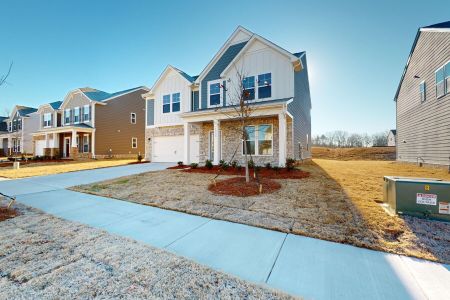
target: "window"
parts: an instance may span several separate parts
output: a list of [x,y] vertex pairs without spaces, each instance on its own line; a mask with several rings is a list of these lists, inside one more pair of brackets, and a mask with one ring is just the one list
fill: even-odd
[[164,95],[163,98],[163,113],[170,113],[170,95]]
[[258,128],[257,134],[258,138],[258,154],[261,155],[272,155],[272,126],[270,125],[260,125],[256,128]]
[[13,123],[13,131],[16,131],[17,127],[17,120],[14,120]]
[[445,92],[446,94],[450,93],[450,60],[445,66]]
[[437,98],[441,97],[445,95],[445,91],[444,72],[444,67],[441,67],[441,68],[437,70],[435,74],[436,88],[436,96]]
[[84,135],[83,138],[83,153],[88,153],[89,151],[89,137],[88,135]]
[[[246,126],[245,128],[247,139],[245,142],[247,147],[247,153],[251,155],[273,155],[273,129],[272,125],[268,124],[253,126]],[[244,144],[242,153],[245,154]]]
[[43,117],[43,126],[44,128],[51,127],[51,113],[45,113]]
[[255,98],[255,77],[253,76],[249,76],[251,77],[245,77],[243,80],[243,85],[244,93],[243,98],[246,100],[254,100]]
[[426,86],[425,81],[422,81],[419,86],[420,94],[420,98],[421,102],[424,102],[426,99]]
[[221,101],[220,84],[220,83],[216,82],[218,83],[211,83],[209,86],[209,105],[212,106],[220,105]]
[[[255,155],[256,141],[255,137],[256,135],[255,130],[255,126],[246,126],[245,129],[246,137],[246,141],[243,142],[247,145],[244,145],[243,146],[243,154],[248,153],[246,154]],[[244,147],[246,146],[246,150]]]
[[8,131],[11,132],[12,132],[12,121],[8,122]]
[[136,113],[131,113],[130,116],[130,120],[131,124],[136,124]]
[[82,151],[80,140],[80,138],[78,134],[76,136],[76,144],[79,152],[81,153]]
[[76,124],[80,122],[80,109],[79,107],[75,107],[74,110],[73,122]]
[[71,110],[69,109],[65,109],[64,114],[65,125],[66,124],[70,124],[71,116]]
[[18,130],[21,130],[22,128],[22,121],[23,120],[19,119],[18,118],[17,123]]
[[258,75],[258,98],[261,99],[266,98],[270,98],[271,96],[271,73],[268,73],[264,74]]
[[172,94],[172,112],[176,112],[180,111],[180,93],[176,93]]
[[132,148],[137,148],[137,138],[133,137],[132,140],[131,145],[132,143]]
[[90,106],[88,105],[84,105],[83,108],[83,121],[90,121]]

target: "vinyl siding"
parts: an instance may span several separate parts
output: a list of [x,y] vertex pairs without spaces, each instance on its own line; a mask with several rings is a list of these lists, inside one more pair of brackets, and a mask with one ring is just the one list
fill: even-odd
[[[68,102],[66,103],[64,107],[61,107],[61,121],[63,125],[68,126],[73,125],[74,108],[79,106],[80,110],[80,122],[78,123],[84,123],[88,125],[92,126],[91,121],[86,122],[82,121],[83,109],[84,105],[90,105],[90,101],[84,94],[80,93],[75,93],[77,94],[72,95]],[[65,110],[67,109],[71,109],[71,115],[70,124],[65,124]],[[91,119],[92,117],[92,111],[91,113]]]
[[[419,160],[429,164],[448,165],[450,160],[450,93],[437,100],[435,88],[435,71],[450,60],[450,32],[431,32],[421,31],[403,81],[401,85],[396,105],[397,113],[397,159],[401,161],[415,162]],[[426,83],[426,101],[421,104],[419,89],[419,85],[424,79]],[[417,75],[421,78],[413,78]]]
[[299,144],[301,144],[303,148],[303,158],[307,158],[311,157],[311,102],[306,55],[302,55],[302,61],[304,68],[301,72],[294,72],[294,95],[293,102],[288,105],[288,112],[294,117],[293,124],[293,137],[294,159],[300,159],[300,151]]
[[[95,126],[96,130],[95,135],[95,155],[108,155],[111,148],[113,155],[144,154],[145,143],[144,139],[145,127],[145,101],[143,101],[141,95],[147,91],[140,89],[134,92],[118,97],[109,101],[105,101],[106,105],[96,105],[95,118]],[[136,113],[136,124],[131,124],[130,116],[131,112]],[[136,137],[138,142],[137,148],[132,148],[131,143],[132,137]]]
[[151,126],[154,125],[154,99],[150,99],[145,101],[147,101],[146,113],[147,115],[147,126]]

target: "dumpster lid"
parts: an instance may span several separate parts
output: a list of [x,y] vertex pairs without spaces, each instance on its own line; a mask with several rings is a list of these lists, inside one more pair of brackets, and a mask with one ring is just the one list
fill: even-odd
[[414,182],[445,182],[441,179],[435,178],[425,178],[411,177],[393,176],[384,176],[385,179],[395,181]]

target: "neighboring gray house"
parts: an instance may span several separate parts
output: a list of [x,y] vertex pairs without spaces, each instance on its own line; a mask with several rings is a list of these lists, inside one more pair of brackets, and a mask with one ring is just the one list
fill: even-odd
[[208,159],[217,165],[221,159],[228,161],[232,158],[243,164],[244,154],[242,136],[236,129],[239,125],[232,116],[236,102],[231,99],[230,91],[240,90],[238,70],[244,74],[243,83],[253,110],[252,119],[247,123],[246,130],[249,138],[246,142],[251,155],[256,164],[270,163],[274,165],[284,165],[287,158],[309,158],[311,141],[311,104],[306,57],[305,52],[291,53],[255,33],[239,26],[198,76],[191,76],[171,65],[166,68],[148,93],[142,95],[146,100],[146,158],[153,161],[166,162],[182,161],[186,164],[193,162],[203,163]]
[[410,53],[395,96],[397,125],[397,160],[409,162],[419,162],[436,165],[449,165],[450,161],[450,21],[419,28]]
[[397,130],[393,129],[389,131],[387,139],[387,146],[391,147],[395,147],[396,145],[396,131]]

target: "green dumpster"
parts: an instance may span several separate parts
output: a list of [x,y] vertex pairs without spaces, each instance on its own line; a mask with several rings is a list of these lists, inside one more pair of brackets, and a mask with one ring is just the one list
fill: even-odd
[[390,176],[384,176],[384,202],[388,210],[393,213],[424,217],[437,220],[450,221],[450,182],[437,179],[400,177]]

